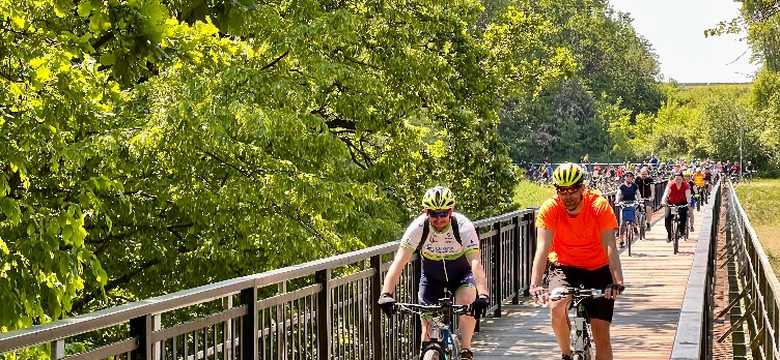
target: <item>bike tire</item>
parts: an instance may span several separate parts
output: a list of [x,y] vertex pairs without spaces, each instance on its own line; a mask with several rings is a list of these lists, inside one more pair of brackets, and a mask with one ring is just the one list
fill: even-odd
[[634,239],[634,233],[633,229],[631,225],[628,225],[627,228],[628,228],[626,236],[627,245],[626,245],[628,249],[627,250],[629,258],[631,255],[631,245]]
[[700,211],[701,205],[701,199],[698,199],[696,202],[696,211]]
[[675,255],[678,254],[679,250],[679,243],[682,231],[678,225],[673,233],[673,252]]
[[440,349],[429,349],[424,352],[420,358],[422,360],[446,360],[446,356],[444,352]]
[[671,230],[671,234],[673,245],[673,253],[677,255],[678,247],[678,226],[677,222],[679,222],[675,219],[672,219]]

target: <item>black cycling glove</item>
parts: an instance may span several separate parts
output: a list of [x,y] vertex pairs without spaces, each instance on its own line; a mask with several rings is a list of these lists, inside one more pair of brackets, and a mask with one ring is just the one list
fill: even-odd
[[476,300],[471,304],[471,315],[478,319],[485,316],[487,309],[489,306],[489,299],[488,295],[483,294],[478,296]]
[[378,303],[381,309],[388,317],[392,316],[395,312],[395,306],[396,302],[391,293],[384,293],[379,297]]
[[608,285],[607,284],[607,289],[612,289],[613,293],[622,294],[622,293],[625,289],[625,286],[619,284],[613,283]]

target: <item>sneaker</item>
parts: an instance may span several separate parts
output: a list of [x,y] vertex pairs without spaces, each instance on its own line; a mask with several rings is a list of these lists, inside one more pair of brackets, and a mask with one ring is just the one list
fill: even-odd
[[569,355],[562,355],[561,358],[561,360],[573,360],[573,358]]
[[669,235],[667,238],[667,243],[673,242],[672,241],[672,239]]
[[649,223],[647,223],[646,226],[647,231],[650,231],[651,229],[651,224]]
[[625,245],[624,241],[621,240],[619,244],[619,248],[623,248]]
[[634,234],[637,235],[639,234],[639,230],[636,226],[634,229]]
[[460,359],[463,360],[473,360],[473,353],[468,349],[462,349],[460,352]]

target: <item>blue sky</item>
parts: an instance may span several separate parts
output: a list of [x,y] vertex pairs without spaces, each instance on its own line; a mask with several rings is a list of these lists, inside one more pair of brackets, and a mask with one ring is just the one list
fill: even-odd
[[609,0],[615,10],[631,14],[634,29],[651,43],[660,63],[661,73],[665,82],[673,78],[679,82],[721,82],[725,83],[750,82],[759,65],[749,63],[751,53],[747,43],[738,39],[743,35],[726,35],[704,38],[704,30],[715,27],[720,21],[727,21],[738,16],[740,4],[728,0]]

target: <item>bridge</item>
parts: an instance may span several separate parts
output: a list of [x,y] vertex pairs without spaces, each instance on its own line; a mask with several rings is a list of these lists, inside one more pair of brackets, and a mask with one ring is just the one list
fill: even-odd
[[[385,318],[376,305],[383,277],[398,245],[397,241],[330,258],[230,280],[107,309],[29,328],[0,334],[0,355],[11,358],[92,359],[374,359],[414,359],[419,343],[419,320],[408,317]],[[631,257],[621,254],[628,290],[617,302],[613,330],[615,358],[670,359],[711,359],[715,351],[714,322],[725,315],[729,319],[722,339],[731,338],[729,358],[778,359],[776,334],[780,312],[777,296],[780,286],[735,195],[730,190],[722,197],[718,186],[706,207],[696,214],[697,229],[675,256],[667,242],[660,213],[647,239],[635,241]],[[559,354],[549,324],[549,309],[530,304],[527,293],[535,244],[534,209],[528,209],[474,222],[479,229],[483,260],[491,290],[490,316],[481,321],[473,346],[480,359],[559,359]],[[415,301],[420,268],[418,261],[411,262],[405,270],[395,294],[398,301]],[[716,273],[729,282],[728,303],[717,315],[714,306]],[[725,229],[726,244],[717,246],[721,229]],[[613,201],[614,194],[604,194]]]

